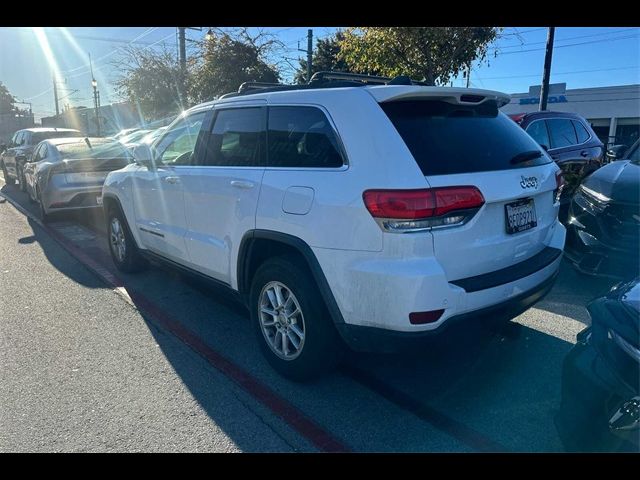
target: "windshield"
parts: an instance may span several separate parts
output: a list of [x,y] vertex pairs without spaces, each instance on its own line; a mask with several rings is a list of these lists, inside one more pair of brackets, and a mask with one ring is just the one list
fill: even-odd
[[85,142],[80,143],[66,144],[58,146],[58,150],[63,159],[98,158],[103,159],[107,158],[111,159],[116,158],[130,158],[130,154],[123,145],[118,142],[108,141],[110,142],[99,142],[95,141],[90,141],[91,147]]
[[[438,101],[411,100],[382,103],[381,107],[387,115],[405,142],[424,175],[434,175],[503,170],[550,163],[551,159],[532,138],[507,116],[498,111],[495,102],[485,102],[478,106],[464,106]],[[518,161],[524,152],[526,161]],[[536,151],[542,154],[536,155],[527,152]]]

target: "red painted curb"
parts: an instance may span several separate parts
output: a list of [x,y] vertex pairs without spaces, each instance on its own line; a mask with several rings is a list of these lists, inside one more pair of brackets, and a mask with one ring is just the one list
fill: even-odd
[[[196,335],[156,305],[144,295],[134,290],[127,290],[127,294],[137,308],[147,313],[154,324],[168,331],[205,359],[213,366],[279,417],[290,427],[321,451],[326,452],[348,452],[352,450],[307,416],[292,404],[244,369],[210,347]],[[124,286],[124,281],[93,259],[56,230],[38,220],[37,224],[75,258],[114,290]],[[28,217],[37,220],[34,216],[12,198],[0,193],[0,197],[6,198],[11,204]]]

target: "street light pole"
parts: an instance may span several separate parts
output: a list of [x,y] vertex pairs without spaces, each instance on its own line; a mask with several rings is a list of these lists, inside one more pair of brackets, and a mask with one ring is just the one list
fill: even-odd
[[99,98],[99,93],[97,89],[97,82],[93,74],[91,57],[89,53],[90,64],[90,68],[92,79],[91,84],[92,84],[94,99],[94,108],[97,130],[97,137],[101,136],[100,120],[99,115],[99,109],[100,105]]

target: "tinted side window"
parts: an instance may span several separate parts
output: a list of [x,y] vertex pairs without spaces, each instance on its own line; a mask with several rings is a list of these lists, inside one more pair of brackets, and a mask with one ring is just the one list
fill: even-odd
[[551,148],[560,148],[574,145],[578,143],[575,130],[570,119],[548,119],[547,124],[551,139]]
[[580,144],[585,142],[589,139],[590,135],[589,133],[583,125],[578,121],[573,120],[572,122],[576,132],[577,136],[577,142]]
[[246,108],[224,109],[217,112],[212,131],[208,141],[204,164],[211,166],[263,166],[264,146],[264,108]]
[[298,107],[290,107],[270,107],[268,122],[268,148],[267,165],[277,167],[335,168],[343,165],[343,161],[335,134],[325,114],[319,108],[302,106]]
[[171,125],[167,132],[159,142],[155,148],[155,156],[162,164],[169,165],[189,165],[195,146],[206,112],[197,112],[182,119]]
[[20,146],[23,144],[24,140],[24,132],[19,132],[17,135],[16,140],[15,142],[16,146]]
[[526,131],[538,144],[546,146],[548,149],[550,146],[550,142],[548,133],[546,125],[544,120],[539,120],[532,123],[527,127]]
[[32,140],[32,133],[27,131],[26,130],[23,134],[21,142],[22,145],[32,145],[31,138]]

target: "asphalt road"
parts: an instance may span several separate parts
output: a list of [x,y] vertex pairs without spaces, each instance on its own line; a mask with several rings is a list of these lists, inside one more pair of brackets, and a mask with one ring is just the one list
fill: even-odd
[[[325,451],[319,438],[330,438],[329,445],[355,451],[471,452],[476,451],[563,451],[552,420],[560,401],[560,364],[589,318],[584,305],[591,299],[607,291],[612,282],[578,275],[565,263],[553,290],[544,300],[499,331],[476,323],[451,329],[417,353],[396,356],[352,354],[339,371],[311,384],[295,384],[282,379],[267,366],[258,350],[244,309],[203,285],[158,265],[139,275],[118,274],[109,260],[99,214],[60,217],[44,229],[0,196],[0,451]],[[61,247],[52,234],[117,276],[131,299],[129,303]],[[0,178],[0,192],[31,212],[37,211],[15,187],[5,186]]]

